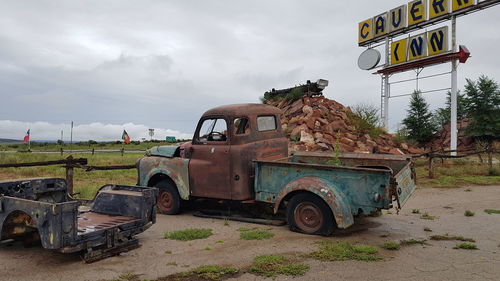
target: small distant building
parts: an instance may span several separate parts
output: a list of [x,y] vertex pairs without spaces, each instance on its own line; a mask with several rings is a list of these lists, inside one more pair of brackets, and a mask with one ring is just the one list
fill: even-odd
[[172,143],[176,142],[176,137],[174,136],[166,136],[166,141],[170,143]]

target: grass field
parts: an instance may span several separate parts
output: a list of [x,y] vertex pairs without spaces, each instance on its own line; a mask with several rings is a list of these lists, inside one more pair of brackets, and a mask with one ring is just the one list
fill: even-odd
[[[66,143],[62,146],[56,143],[31,142],[31,151],[60,151],[61,147],[62,147],[64,151],[75,150],[89,150],[89,151],[93,149],[98,150],[118,150],[122,149],[122,147],[126,150],[145,150],[155,146],[164,145],[174,145],[184,142],[179,140],[179,143],[171,143],[164,141],[155,141],[146,141],[142,142],[134,141],[129,144],[124,144],[120,141],[112,142],[98,142],[90,141],[74,143],[71,145],[68,143]],[[0,143],[0,151],[28,151],[28,143]]]
[[[74,193],[80,193],[74,197],[78,198],[91,199],[99,188],[106,184],[118,184],[135,185],[137,182],[137,172],[135,169],[125,170],[103,171],[95,171],[87,172],[82,169],[75,169],[74,174]],[[0,169],[0,180],[43,177],[58,177],[65,178],[65,169],[60,165],[52,166],[29,167],[17,168],[6,168]],[[88,158],[88,165],[100,166],[113,165],[127,165],[134,164],[144,154],[140,153],[127,153],[123,156],[119,153],[107,153],[103,154],[73,154],[74,158]],[[0,164],[13,163],[20,163],[57,160],[66,158],[69,155],[51,154],[10,153],[0,153]]]
[[[486,164],[481,164],[475,159],[448,160],[443,163],[436,161],[435,166],[435,179],[428,179],[427,161],[423,160],[416,160],[417,182],[419,188],[432,187],[458,187],[468,185],[500,185],[500,168],[498,164],[493,169],[489,169]],[[74,192],[79,193],[76,197],[80,198],[89,199],[93,198],[98,188],[106,184],[118,184],[135,185],[137,181],[137,171],[134,169],[126,170],[104,171],[95,171],[87,172],[82,169],[75,169],[74,182]],[[42,177],[65,177],[65,169],[58,165],[52,166],[17,168],[6,168],[0,169],[0,180]],[[143,153],[127,153],[122,156],[120,153],[96,153],[95,155],[89,154],[73,154],[73,158],[87,158],[89,165],[99,166],[114,165],[129,165],[134,164],[139,158],[143,156]],[[58,154],[14,153],[0,153],[0,164],[11,163],[21,163],[65,159],[69,154],[62,155]]]

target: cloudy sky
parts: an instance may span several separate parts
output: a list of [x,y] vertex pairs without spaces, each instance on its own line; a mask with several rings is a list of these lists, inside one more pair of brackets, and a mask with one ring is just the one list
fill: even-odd
[[[321,78],[331,80],[325,95],[348,106],[362,102],[380,105],[380,77],[357,68],[357,59],[363,48],[357,47],[357,23],[405,3],[399,0],[372,1],[288,0],[210,0],[74,1],[54,0],[12,1],[0,0],[0,138],[22,139],[27,129],[31,128],[33,139],[58,139],[62,129],[66,140],[69,135],[69,123],[75,121],[74,140],[117,140],[125,128],[134,140],[147,136],[147,128],[156,128],[156,138],[172,135],[182,138],[189,138],[200,115],[209,108],[223,104],[257,102],[264,92],[272,88],[283,88]],[[500,81],[500,59],[497,53],[500,37],[495,19],[500,13],[500,6],[458,18],[458,42],[470,48],[473,57],[459,69],[459,88],[463,87],[466,77],[475,78],[482,73]],[[404,116],[409,98],[391,99],[390,130],[395,129]],[[421,82],[419,87],[424,90],[449,87],[449,75]],[[442,107],[445,97],[444,92],[425,95],[432,108]],[[415,88],[414,82],[393,86],[393,95],[409,93]],[[450,70],[448,64],[423,70],[422,76]],[[394,81],[413,77],[411,73],[393,76]]]

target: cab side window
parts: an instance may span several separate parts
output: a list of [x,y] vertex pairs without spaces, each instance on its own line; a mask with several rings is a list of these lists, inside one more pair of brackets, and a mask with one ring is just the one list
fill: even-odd
[[236,118],[234,121],[234,131],[236,135],[239,135],[246,134],[250,133],[250,123],[248,118],[244,117],[240,118]]
[[221,118],[212,118],[208,119],[205,119],[202,124],[199,131],[197,141],[201,143],[212,142],[218,142],[216,141],[225,142],[227,139],[227,124],[225,120]]
[[258,118],[257,116],[257,121],[258,131],[261,132],[276,130],[277,128],[276,116],[260,116]]

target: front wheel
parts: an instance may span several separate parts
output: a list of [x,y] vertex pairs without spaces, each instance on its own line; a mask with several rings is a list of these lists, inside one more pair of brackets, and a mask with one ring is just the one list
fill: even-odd
[[319,197],[313,194],[303,193],[292,197],[288,204],[287,211],[287,218],[290,230],[307,234],[325,235],[329,235],[333,232],[335,224],[332,212],[329,206]]
[[155,185],[159,190],[157,201],[157,207],[158,211],[162,214],[173,215],[180,213],[180,197],[177,189],[174,184],[167,180],[162,180]]

